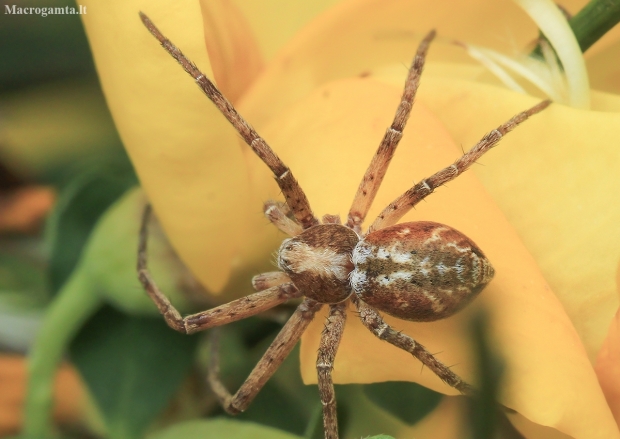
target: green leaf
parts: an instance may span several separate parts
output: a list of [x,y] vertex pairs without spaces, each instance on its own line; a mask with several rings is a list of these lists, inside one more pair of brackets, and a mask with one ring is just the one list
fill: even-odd
[[141,318],[125,315],[110,307],[106,307],[87,323],[71,345],[71,358],[80,371],[100,409],[104,418],[110,438],[139,438],[154,419],[166,406],[179,387],[194,361],[198,338],[180,334],[170,329],[161,318]]
[[[303,384],[299,370],[299,351],[296,347],[261,390],[247,410],[235,418],[244,421],[253,422],[272,427],[295,434],[302,435],[313,413],[316,404],[321,404],[316,386],[307,386]],[[243,382],[262,356],[280,329],[280,325],[258,318],[251,318],[222,327],[220,345],[222,378],[229,390],[234,393]],[[322,416],[319,424],[322,438]],[[224,414],[220,409],[216,414]]]
[[45,267],[39,245],[27,239],[2,239],[0,243],[0,301],[3,305],[23,309],[41,309],[49,299],[46,288]]
[[148,436],[148,439],[187,439],[191,438],[200,439],[301,439],[301,437],[272,428],[253,423],[234,420],[217,418],[212,420],[191,421],[183,423],[177,424],[169,428]]
[[[501,387],[501,382],[504,369],[504,362],[497,354],[490,343],[488,337],[489,332],[488,315],[483,311],[474,316],[471,322],[471,334],[476,355],[477,377],[477,386],[478,391],[475,397],[468,400],[468,418],[471,429],[471,437],[478,439],[493,439],[501,428],[512,424],[502,422],[503,410],[497,402],[497,397]],[[511,437],[503,433],[501,437]]]
[[[0,91],[64,76],[94,73],[94,68],[87,41],[79,15],[66,14],[43,17],[33,14],[9,15],[3,10],[3,20],[0,29],[0,40],[13,43],[0,45],[0,57],[3,61],[0,65]],[[75,1],[59,0],[36,0],[27,4],[15,3],[17,7],[29,6],[62,7],[75,7]]]
[[391,436],[387,435],[377,435],[375,436],[369,437],[366,439],[396,439]]
[[[302,434],[308,422],[308,414],[304,412],[303,407],[299,406],[293,399],[277,386],[273,377],[261,390],[251,405],[244,413],[240,414],[237,418],[244,421],[256,422],[293,433]],[[233,390],[238,390],[234,386]]]
[[39,438],[50,435],[51,429],[51,415],[53,403],[53,385],[56,372],[70,341],[83,325],[85,320],[92,316],[95,311],[101,307],[101,298],[93,292],[92,288],[83,270],[77,270],[50,304],[46,311],[40,328],[29,352],[28,371],[28,385],[23,410],[23,434],[28,437]]
[[47,225],[46,235],[50,248],[49,276],[52,293],[56,293],[68,278],[80,257],[83,248],[92,230],[100,216],[129,188],[138,182],[125,155],[113,161],[98,166],[85,172],[78,178],[72,181],[62,192]]
[[323,439],[323,420],[322,405],[320,402],[315,405],[315,408],[309,421],[304,432],[304,439]]
[[405,382],[387,382],[383,383],[375,383],[364,386],[364,392],[369,399],[377,405],[390,413],[409,425],[413,425],[422,419],[436,407],[441,401],[443,395],[426,388],[415,383]]

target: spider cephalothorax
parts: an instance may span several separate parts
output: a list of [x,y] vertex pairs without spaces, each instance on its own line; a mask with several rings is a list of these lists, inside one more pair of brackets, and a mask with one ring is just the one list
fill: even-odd
[[349,228],[338,224],[320,224],[307,229],[297,236],[285,240],[280,247],[277,260],[279,268],[284,271],[298,288],[303,289],[304,295],[321,303],[327,304],[340,302],[348,298],[351,292],[349,281],[349,276],[354,267],[352,262],[351,255],[359,239],[356,233]]
[[431,222],[397,223],[410,209],[440,186],[456,178],[517,125],[549,105],[547,100],[519,114],[486,135],[457,161],[416,184],[387,206],[364,233],[361,228],[401,137],[412,107],[429,43],[435,37],[432,31],[422,41],[409,71],[402,97],[392,124],[388,129],[361,182],[350,208],[346,224],[341,225],[338,216],[324,215],[322,223],[315,217],[305,194],[291,172],[253,128],[249,125],[211,82],[153,24],[145,15],[140,16],[147,28],[194,79],[251,148],[271,170],[287,204],[272,201],[265,203],[264,214],[278,229],[292,237],[282,243],[277,259],[280,271],[256,275],[251,283],[258,292],[212,309],[183,318],[152,280],[146,265],[147,220],[151,209],[146,208],[141,228],[138,267],[140,281],[172,329],[188,334],[225,324],[261,313],[290,299],[305,297],[237,392],[231,395],[220,380],[216,337],[212,338],[212,351],[208,380],[225,410],[232,414],[244,411],[293,348],[319,309],[325,305],[329,305],[329,314],[320,342],[317,360],[318,385],[322,404],[326,439],[337,439],[336,402],[332,378],[334,360],[344,329],[347,305],[352,302],[364,326],[376,336],[410,353],[449,385],[466,394],[472,392],[472,388],[412,338],[391,328],[382,318],[377,309],[405,320],[430,321],[448,317],[466,306],[493,278],[493,269],[481,250],[466,236],[448,226]]

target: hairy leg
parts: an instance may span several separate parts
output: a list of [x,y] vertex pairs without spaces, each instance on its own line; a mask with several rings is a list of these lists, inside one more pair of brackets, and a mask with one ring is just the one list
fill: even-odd
[[229,414],[236,414],[245,411],[255,397],[289,354],[315,315],[322,305],[310,299],[305,299],[298,307],[271,344],[245,381],[234,395],[229,392],[220,380],[219,373],[219,346],[217,330],[212,331],[211,343],[211,354],[208,375],[209,384],[223,407]]
[[150,274],[147,267],[147,258],[148,222],[151,211],[150,206],[146,206],[143,215],[139,238],[138,259],[137,269],[139,279],[148,295],[153,301],[169,326],[177,331],[189,334],[242,319],[262,312],[283,303],[292,298],[302,297],[301,292],[289,281],[211,309],[209,310],[183,317],[164,294],[160,291]]
[[269,146],[236,110],[211,81],[169,40],[165,37],[146,15],[140,12],[140,17],[143,23],[153,36],[159,41],[162,46],[183,68],[187,73],[191,75],[201,89],[216,106],[260,159],[267,165],[274,175],[296,219],[305,228],[318,224],[318,220],[314,217],[305,193],[288,168]]
[[435,35],[435,31],[431,31],[421,42],[408,73],[400,103],[397,109],[393,122],[386,132],[358,188],[348,215],[347,225],[360,234],[360,227],[366,216],[381,184],[396,149],[402,137],[404,128],[410,115],[422,72],[429,45]]
[[453,164],[439,171],[433,175],[419,182],[387,206],[380,214],[370,227],[367,233],[385,228],[393,225],[418,203],[433,192],[436,188],[454,179],[465,171],[483,155],[496,145],[505,135],[531,116],[543,110],[551,103],[547,101],[543,101],[531,108],[516,115],[508,121],[486,135],[472,148]]
[[463,380],[446,366],[438,360],[420,344],[408,335],[399,332],[390,327],[375,310],[358,298],[353,295],[352,300],[358,310],[360,319],[365,327],[380,339],[388,342],[395,346],[408,352],[424,364],[444,382],[464,394],[471,395],[475,393],[472,387]]
[[338,304],[330,305],[330,312],[321,337],[316,365],[318,377],[318,384],[323,410],[325,439],[338,439],[337,410],[337,406],[332,377],[333,366],[338,347],[345,327],[347,301]]

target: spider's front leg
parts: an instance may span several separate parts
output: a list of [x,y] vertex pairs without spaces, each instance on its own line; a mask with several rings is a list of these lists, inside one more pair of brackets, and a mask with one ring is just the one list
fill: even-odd
[[387,206],[379,215],[368,229],[368,234],[395,224],[418,203],[429,195],[437,188],[455,179],[469,168],[488,151],[495,146],[504,136],[530,117],[540,112],[549,106],[551,102],[546,100],[516,115],[506,122],[487,134],[467,152],[452,164],[416,184]]
[[183,68],[196,82],[201,89],[216,106],[222,114],[231,124],[257,156],[266,164],[273,174],[277,183],[280,188],[293,215],[301,226],[305,229],[318,224],[318,220],[314,216],[307,198],[304,192],[290,170],[281,160],[266,142],[237,111],[210,80],[166,37],[160,31],[144,13],[140,12],[140,17],[143,23],[152,35],[159,41],[162,46]]
[[431,42],[435,36],[434,30],[427,34],[418,47],[416,55],[410,66],[400,103],[397,109],[393,122],[387,130],[361,181],[348,214],[347,226],[353,228],[356,232],[361,233],[361,226],[380,187],[396,149],[402,137],[405,126],[409,118],[420,82],[420,78],[423,70],[428,49]]
[[292,298],[297,298],[303,295],[295,286],[285,275],[278,278],[261,291],[214,308],[184,317],[178,311],[169,300],[159,289],[149,273],[147,266],[147,253],[148,223],[151,213],[151,206],[146,206],[144,210],[140,232],[137,269],[139,279],[148,295],[156,305],[170,327],[180,332],[190,334],[243,319],[260,313],[287,301]]

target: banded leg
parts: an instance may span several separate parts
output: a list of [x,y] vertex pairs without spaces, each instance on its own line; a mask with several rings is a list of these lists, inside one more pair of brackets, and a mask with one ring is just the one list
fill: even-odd
[[153,36],[159,41],[162,46],[183,68],[186,72],[192,76],[201,89],[232,125],[259,158],[267,165],[274,175],[281,190],[297,221],[306,229],[319,223],[314,216],[304,192],[288,168],[269,146],[243,118],[210,80],[169,40],[165,37],[146,15],[140,12],[140,17],[143,23]]
[[325,439],[338,439],[337,409],[337,405],[332,378],[332,371],[335,358],[341,339],[344,330],[346,319],[346,309],[348,300],[334,305],[330,305],[330,312],[321,337],[316,365],[317,369],[319,391],[323,408],[324,429]]
[[294,347],[318,310],[323,306],[321,304],[310,299],[305,299],[298,307],[271,344],[238,391],[233,395],[228,391],[221,381],[219,375],[219,351],[217,330],[211,332],[211,354],[208,373],[208,380],[211,387],[224,409],[231,414],[237,414],[246,410],[254,398],[278,368]]
[[348,215],[347,225],[359,233],[360,227],[368,212],[380,186],[397,147],[402,137],[404,128],[410,115],[422,72],[429,45],[435,35],[434,29],[421,41],[408,73],[400,103],[397,109],[393,122],[386,132],[358,188]]
[[418,203],[433,192],[436,188],[456,178],[499,142],[502,137],[531,116],[543,110],[549,105],[551,101],[545,100],[529,109],[516,115],[508,121],[486,135],[472,148],[453,164],[439,171],[433,175],[419,182],[387,206],[380,214],[370,227],[367,233],[385,228],[397,223],[399,219],[403,216]]
[[297,298],[302,296],[301,292],[290,282],[284,283],[233,301],[209,310],[183,317],[159,289],[151,277],[147,267],[147,253],[148,223],[151,212],[151,208],[148,204],[144,210],[140,232],[139,241],[137,270],[139,279],[147,293],[156,305],[170,327],[180,332],[190,334],[210,328],[243,319],[260,313],[287,301],[292,298]]
[[358,310],[360,318],[364,326],[380,339],[388,342],[395,346],[408,352],[420,361],[439,377],[442,381],[466,395],[472,395],[475,393],[474,389],[446,366],[438,360],[420,344],[408,335],[399,332],[390,327],[375,310],[354,295],[352,295],[352,300]]

